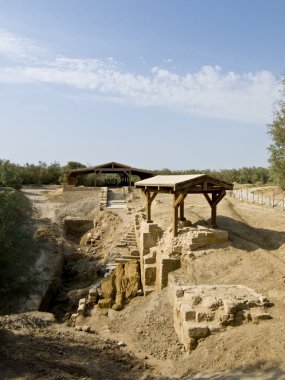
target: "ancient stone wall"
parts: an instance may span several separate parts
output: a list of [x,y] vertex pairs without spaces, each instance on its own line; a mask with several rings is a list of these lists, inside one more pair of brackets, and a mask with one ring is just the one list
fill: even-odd
[[252,322],[257,323],[261,320],[272,319],[266,308],[270,305],[268,300],[260,294],[256,293],[254,290],[242,285],[184,285],[174,274],[170,274],[169,285],[169,295],[173,305],[174,321],[174,327],[180,341],[184,346],[185,350],[188,352],[196,348],[200,339],[206,338],[210,335],[225,331],[228,326],[234,327],[242,324]]

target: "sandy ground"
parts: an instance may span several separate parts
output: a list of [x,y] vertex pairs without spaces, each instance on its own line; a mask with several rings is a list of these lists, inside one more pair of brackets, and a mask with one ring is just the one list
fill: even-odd
[[[224,333],[212,335],[200,343],[195,351],[187,355],[178,341],[172,326],[172,309],[165,290],[161,292],[156,292],[145,298],[139,297],[134,299],[120,312],[98,313],[91,311],[89,316],[82,322],[90,325],[95,334],[88,334],[76,331],[54,321],[40,329],[36,326],[27,328],[24,322],[22,329],[10,321],[0,321],[6,329],[1,331],[0,378],[39,379],[71,379],[75,378],[96,379],[173,379],[285,379],[285,212],[279,209],[252,204],[247,204],[231,198],[225,198],[218,207],[218,226],[229,231],[230,241],[225,244],[204,249],[200,257],[192,261],[188,267],[180,270],[180,275],[191,284],[241,284],[246,285],[265,295],[275,305],[269,310],[274,319],[256,324],[251,323],[228,329]],[[96,202],[92,205],[92,196],[89,192],[62,194],[53,189],[53,193],[35,192],[34,204],[40,209],[41,217],[55,221],[62,215],[67,215],[69,211],[96,215]],[[209,207],[203,196],[187,196],[185,207],[186,217],[194,223],[205,223],[210,217]],[[166,229],[171,225],[172,209],[172,198],[167,195],[159,195],[153,206],[153,220]],[[131,215],[121,214],[120,229],[117,222],[114,240],[118,239],[128,225]],[[26,344],[31,337],[42,348],[38,352],[33,344]],[[112,220],[109,220],[109,233],[107,241],[111,242]],[[36,353],[36,364],[34,369],[31,361]],[[45,346],[45,335],[52,341]],[[134,208],[144,200],[140,199],[134,204]],[[49,361],[45,358],[44,349],[48,352]],[[94,373],[93,358],[98,372]],[[124,343],[121,347],[116,346],[120,340]],[[14,364],[20,361],[23,369]],[[60,347],[63,347],[63,354],[59,354]],[[82,345],[87,349],[82,354]]]

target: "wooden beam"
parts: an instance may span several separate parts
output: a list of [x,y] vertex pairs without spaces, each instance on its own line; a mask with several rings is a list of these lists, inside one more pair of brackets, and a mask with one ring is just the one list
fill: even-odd
[[180,206],[181,202],[183,202],[187,195],[188,194],[181,193],[183,194],[174,194],[176,195],[175,200],[175,201],[174,205],[176,206]]
[[211,204],[212,202],[210,197],[208,193],[203,193],[203,194],[208,202],[211,207]]
[[147,223],[151,223],[153,222],[151,218],[151,205],[157,194],[157,192],[154,192],[151,196],[151,192],[147,190],[145,190],[144,193],[146,197],[147,205]]
[[[213,205],[217,206],[218,203],[223,199],[226,194],[226,191],[224,191],[220,193],[216,193],[215,200],[214,198]],[[214,197],[214,194],[213,195]]]
[[211,208],[211,226],[212,228],[216,228],[217,226],[216,220],[217,210],[217,205],[223,198],[226,195],[226,191],[224,190],[220,192],[216,192],[212,193],[212,200],[209,195],[210,194],[204,193],[204,195],[209,204]]

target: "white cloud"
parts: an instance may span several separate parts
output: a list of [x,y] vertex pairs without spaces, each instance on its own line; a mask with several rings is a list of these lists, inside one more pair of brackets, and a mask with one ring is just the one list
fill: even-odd
[[165,58],[167,59],[163,59],[163,63],[172,63],[173,61],[173,59],[169,58]]
[[87,91],[92,99],[102,99],[141,106],[156,106],[189,113],[200,117],[217,118],[252,123],[266,123],[270,121],[272,116],[273,103],[277,96],[280,85],[276,78],[268,71],[240,74],[230,72],[224,73],[220,66],[204,66],[197,72],[180,75],[174,72],[158,67],[150,69],[149,75],[140,75],[128,72],[123,72],[119,63],[112,56],[105,60],[93,59],[76,59],[60,56],[50,60],[29,63],[27,59],[31,56],[35,56],[38,49],[30,40],[20,39],[6,32],[0,32],[0,52],[8,57],[19,60],[17,65],[0,67],[0,82],[11,83],[47,83],[53,85],[64,85]]
[[20,60],[36,61],[38,57],[44,50],[38,46],[31,40],[26,38],[22,38],[15,35],[5,30],[0,30],[0,55],[5,56],[11,59],[16,60],[22,59]]

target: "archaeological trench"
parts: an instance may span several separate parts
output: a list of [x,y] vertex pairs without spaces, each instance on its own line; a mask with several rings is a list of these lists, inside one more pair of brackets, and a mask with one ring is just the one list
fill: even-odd
[[[94,189],[98,197],[98,209],[103,219],[101,221],[74,215],[66,215],[62,221],[62,225],[65,235],[71,242],[75,252],[70,257],[75,261],[77,252],[84,252],[89,256],[90,267],[101,257],[100,266],[96,274],[96,281],[84,284],[84,292],[74,293],[75,303],[64,303],[64,292],[60,294],[61,281],[67,282],[78,275],[78,271],[67,274],[65,265],[64,280],[60,279],[63,257],[58,247],[57,256],[47,255],[42,265],[49,266],[52,260],[53,275],[51,280],[49,276],[40,296],[35,294],[29,301],[31,307],[55,312],[62,306],[62,319],[69,325],[78,330],[89,332],[91,328],[85,320],[88,316],[113,310],[119,313],[133,297],[147,297],[154,291],[159,291],[165,288],[173,309],[174,329],[181,344],[187,353],[195,350],[200,341],[214,334],[218,334],[241,324],[256,323],[260,320],[272,319],[268,309],[270,302],[261,294],[242,284],[216,285],[193,285],[191,277],[187,275],[187,270],[193,260],[197,260],[201,255],[206,254],[205,248],[223,246],[228,240],[228,232],[215,227],[217,205],[228,191],[232,190],[232,185],[203,176],[159,176],[137,182],[134,187],[127,186],[115,189],[104,187]],[[187,195],[195,196],[196,193],[205,195],[211,215],[208,225],[196,223],[192,225],[190,220],[186,219],[184,213],[184,201]],[[171,211],[167,221],[152,220],[151,211],[152,205],[159,207],[160,199],[155,197],[161,193],[168,199]],[[114,245],[104,243],[106,233],[102,226],[108,226],[110,214],[116,223],[113,231],[109,231],[110,237],[118,230],[118,235]],[[81,191],[84,197],[84,190],[70,185],[65,185],[62,191],[66,192]],[[102,249],[110,252],[102,258]]]

